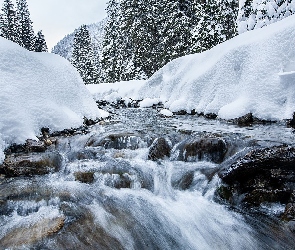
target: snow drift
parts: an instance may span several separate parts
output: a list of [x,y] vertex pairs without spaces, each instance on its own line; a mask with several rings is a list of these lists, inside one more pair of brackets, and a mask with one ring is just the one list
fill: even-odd
[[14,143],[22,143],[29,138],[35,139],[40,132],[40,127],[48,127],[52,130],[61,130],[67,128],[80,126],[83,122],[83,116],[94,119],[105,114],[98,109],[91,95],[87,90],[78,73],[68,61],[55,54],[30,52],[15,44],[3,38],[0,38],[0,145],[0,164],[3,159],[3,148],[9,144]]
[[148,80],[146,85],[139,92],[139,97],[160,98],[171,111],[183,109],[189,111],[194,109],[198,112],[211,113],[216,113],[219,117],[227,119],[239,117],[249,112],[260,118],[267,119],[277,119],[290,118],[295,109],[295,82],[290,79],[290,75],[282,73],[295,71],[295,15],[261,29],[248,32],[238,36],[203,53],[186,56],[172,61],[157,72]]
[[[202,53],[185,56],[172,61],[157,72],[136,92],[136,99],[158,99],[164,103],[166,107],[173,111],[185,110],[190,111],[194,109],[198,112],[218,114],[220,118],[229,119],[238,117],[250,112],[255,116],[264,119],[281,119],[290,118],[295,109],[295,15],[263,28],[247,32]],[[128,97],[128,92],[116,91],[118,93],[123,93],[123,98]],[[104,88],[103,93],[111,94]],[[124,82],[120,86],[124,89]],[[131,95],[135,96],[134,90]]]

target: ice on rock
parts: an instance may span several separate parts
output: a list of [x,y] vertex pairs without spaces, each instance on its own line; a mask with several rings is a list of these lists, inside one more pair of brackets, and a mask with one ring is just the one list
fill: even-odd
[[12,42],[0,37],[0,133],[0,164],[3,160],[3,148],[9,144],[14,143],[22,143],[27,139],[35,139],[40,133],[41,127],[48,127],[52,130],[62,130],[66,128],[77,127],[83,125],[83,117],[94,119],[108,115],[98,109],[95,102],[83,83],[81,78],[73,66],[66,60],[59,56],[48,53],[40,53],[30,52]]

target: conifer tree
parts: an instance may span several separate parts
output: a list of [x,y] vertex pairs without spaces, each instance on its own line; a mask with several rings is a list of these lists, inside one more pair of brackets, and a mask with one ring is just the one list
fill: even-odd
[[120,66],[119,58],[120,54],[120,49],[122,42],[123,37],[120,32],[120,5],[118,0],[109,0],[107,8],[107,12],[108,18],[105,29],[105,34],[103,46],[103,50],[101,58],[102,71],[104,72],[103,78],[105,82],[114,82],[120,80],[121,71]]
[[92,45],[90,35],[86,25],[82,25],[77,31],[75,34],[73,47],[72,62],[72,63],[76,68],[80,74],[85,84],[89,84],[98,83],[98,75],[96,67],[94,62],[94,58]]
[[18,0],[16,1],[17,5],[17,17],[20,24],[20,32],[21,30],[20,36],[22,41],[23,47],[27,49],[27,50],[34,51],[35,49],[35,35],[33,29],[32,22],[30,18],[30,14],[26,0]]
[[240,0],[239,8],[239,12],[237,20],[238,30],[239,34],[251,30],[263,27],[280,20],[291,15],[295,12],[295,0],[254,0],[256,1],[250,0]]
[[43,34],[41,30],[40,31],[39,30],[35,39],[34,50],[36,52],[48,52],[48,48]]
[[2,6],[1,25],[1,36],[18,44],[22,46],[22,42],[20,34],[21,34],[21,30],[20,26],[14,6],[11,0],[4,0],[3,7]]

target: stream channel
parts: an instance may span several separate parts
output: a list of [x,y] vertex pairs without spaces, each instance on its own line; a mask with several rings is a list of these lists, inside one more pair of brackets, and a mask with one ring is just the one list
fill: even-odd
[[[295,249],[295,235],[278,216],[285,210],[280,203],[265,204],[256,210],[234,207],[216,196],[216,190],[222,181],[216,173],[221,166],[221,162],[228,161],[240,152],[259,146],[264,147],[286,144],[294,146],[295,133],[283,124],[254,125],[247,127],[242,127],[222,121],[187,115],[168,118],[160,117],[155,109],[129,109],[117,109],[109,122],[105,121],[90,127],[90,133],[66,137],[62,136],[58,138],[54,149],[61,157],[62,163],[58,171],[41,176],[0,178],[0,249],[145,249],[287,249]],[[225,141],[226,145],[230,145],[224,155],[224,159],[220,160],[218,154],[184,157],[185,153],[178,149],[182,142],[191,138],[215,137]],[[171,155],[163,159],[149,159],[149,150],[157,138],[164,138],[171,148]]]

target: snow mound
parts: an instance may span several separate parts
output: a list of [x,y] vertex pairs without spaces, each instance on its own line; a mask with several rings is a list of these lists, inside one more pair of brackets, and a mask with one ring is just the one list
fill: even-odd
[[131,80],[133,81],[118,82],[114,83],[110,83],[90,84],[86,85],[87,88],[92,95],[95,100],[104,100],[110,102],[116,102],[117,100],[126,99],[138,100],[138,90],[144,85],[146,81],[144,80]]
[[229,119],[238,117],[250,112],[262,119],[281,119],[290,118],[295,110],[295,84],[294,80],[295,60],[294,38],[295,34],[295,16],[291,16],[278,22],[257,30],[249,31],[219,45],[206,52],[185,56],[172,61],[154,74],[138,92],[137,99],[156,98],[165,103],[165,107],[174,112],[182,109],[189,112],[194,109],[198,112],[209,113],[216,113],[220,118]]
[[152,98],[146,98],[139,103],[140,108],[146,108],[151,107],[155,104],[158,104],[159,103],[159,99],[155,98],[151,99]]
[[0,100],[0,162],[4,159],[3,151],[4,147],[12,143],[23,143],[27,138],[36,139],[36,135],[40,135],[40,128],[44,127],[48,127],[52,130],[61,130],[66,128],[82,126],[84,116],[93,119],[106,115],[98,109],[91,95],[85,87],[78,73],[68,61],[54,54],[29,52],[12,42],[0,37]]
[[166,109],[162,109],[159,113],[164,116],[167,117],[172,117],[173,115],[173,114],[170,110]]

